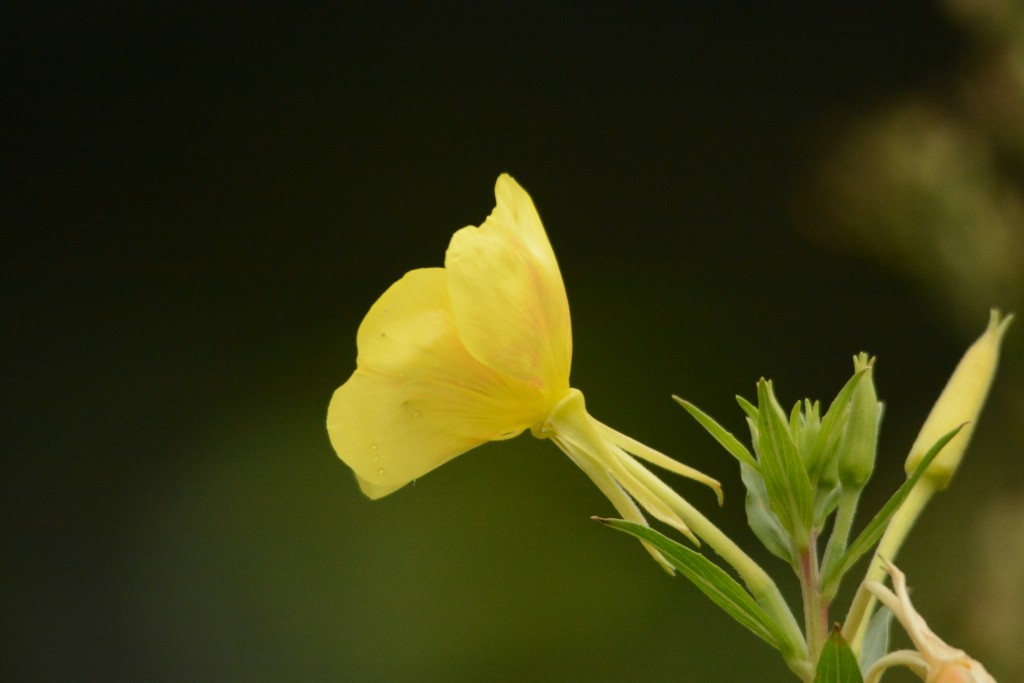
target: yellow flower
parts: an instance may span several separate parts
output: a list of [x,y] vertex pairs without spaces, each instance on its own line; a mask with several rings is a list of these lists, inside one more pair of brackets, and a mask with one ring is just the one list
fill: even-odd
[[634,500],[659,519],[690,535],[660,482],[629,453],[721,490],[716,481],[595,421],[585,410],[582,394],[569,385],[572,342],[568,303],[557,261],[530,196],[508,175],[501,175],[495,186],[496,207],[480,227],[467,226],[453,234],[443,268],[414,269],[393,285],[373,305],[357,331],[357,369],[335,393],[328,409],[327,426],[332,444],[341,459],[354,470],[363,492],[373,499],[383,497],[459,455],[486,442],[511,438],[527,429],[540,438],[550,438],[584,470],[627,520],[644,521]]
[[890,562],[884,561],[885,567],[892,579],[894,591],[875,581],[866,582],[865,587],[890,609],[909,635],[916,649],[895,651],[880,658],[867,673],[864,683],[876,683],[887,668],[901,665],[910,668],[928,683],[997,683],[981,663],[971,658],[962,650],[950,646],[932,632],[925,621],[911,603],[907,589],[905,575]]

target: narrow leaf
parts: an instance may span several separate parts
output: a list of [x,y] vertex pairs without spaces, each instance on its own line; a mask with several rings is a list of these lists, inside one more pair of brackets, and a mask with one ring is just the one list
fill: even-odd
[[768,614],[740,584],[721,568],[699,553],[689,549],[646,526],[623,520],[594,518],[613,528],[632,535],[658,549],[676,569],[714,602],[737,621],[777,650],[782,639],[778,628]]
[[822,568],[822,592],[827,596],[835,595],[840,579],[864,553],[871,549],[879,540],[892,516],[904,501],[927,468],[943,448],[965,425],[961,425],[940,438],[924,456],[911,476],[897,490],[855,540],[850,545],[846,552],[838,562]]
[[813,493],[806,469],[793,441],[786,418],[774,396],[771,383],[762,379],[758,384],[758,427],[761,444],[759,451],[761,470],[771,506],[786,530],[792,535],[798,549],[807,548],[813,509]]
[[739,461],[746,464],[756,470],[760,468],[749,451],[738,439],[709,416],[691,403],[676,396],[672,397],[724,448]]
[[804,399],[799,431],[794,433],[794,440],[806,468],[809,464],[809,460],[813,453],[817,437],[821,427],[821,421],[819,416],[820,406],[819,402],[808,399]]
[[855,656],[843,638],[840,629],[836,627],[826,642],[819,659],[814,683],[863,683],[863,679]]
[[866,673],[876,661],[886,654],[888,650],[890,626],[893,616],[892,610],[883,605],[871,616],[865,635],[860,656],[860,666],[862,673]]
[[863,370],[854,374],[841,389],[822,418],[820,428],[814,446],[808,458],[808,469],[814,479],[818,478],[823,470],[830,466],[836,453],[836,449],[843,435],[848,414],[848,407],[858,384],[865,374]]
[[759,473],[741,462],[741,477],[747,491],[745,503],[748,524],[757,537],[768,550],[794,567],[798,567],[790,536],[786,533],[774,512],[770,508],[763,479]]
[[750,419],[757,420],[758,411],[756,407],[746,399],[738,395],[735,398],[737,402]]
[[798,438],[802,424],[802,402],[798,400],[790,412],[789,426],[791,437],[794,441],[795,444],[798,443]]

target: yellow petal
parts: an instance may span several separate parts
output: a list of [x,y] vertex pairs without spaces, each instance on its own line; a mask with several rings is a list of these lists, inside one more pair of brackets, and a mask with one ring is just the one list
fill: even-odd
[[327,424],[331,441],[340,458],[354,470],[366,495],[380,498],[479,444],[518,433],[538,420],[544,405],[536,388],[500,375],[472,357],[460,341],[453,322],[444,270],[437,268],[412,271],[386,291],[370,310],[359,329],[357,370],[335,393],[329,407]]
[[479,228],[470,226],[455,232],[447,251],[445,265],[449,280],[449,291],[460,338],[473,356],[495,370],[542,388],[556,402],[567,392],[571,357],[571,328],[567,298],[556,259],[533,203],[528,194],[508,175],[501,175],[496,184],[496,208]]
[[360,488],[367,497],[375,500],[383,497],[403,487],[404,484],[393,485],[389,486],[379,486],[365,480],[356,476]]
[[383,497],[455,457],[489,440],[486,431],[478,436],[454,433],[448,426],[448,416],[414,417],[416,401],[399,380],[382,376],[363,374],[358,371],[334,393],[328,412],[328,429],[332,445],[342,460],[355,471],[363,492],[371,498]]

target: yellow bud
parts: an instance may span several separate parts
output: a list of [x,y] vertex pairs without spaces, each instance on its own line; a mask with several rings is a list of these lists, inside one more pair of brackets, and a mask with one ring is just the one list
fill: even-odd
[[912,447],[904,467],[908,475],[914,471],[922,458],[938,439],[961,424],[968,423],[945,447],[931,463],[924,476],[934,490],[941,490],[947,487],[967,448],[974,426],[983,406],[997,367],[1001,340],[1013,316],[1001,317],[998,310],[992,309],[987,329],[967,351],[956,368],[929,415]]

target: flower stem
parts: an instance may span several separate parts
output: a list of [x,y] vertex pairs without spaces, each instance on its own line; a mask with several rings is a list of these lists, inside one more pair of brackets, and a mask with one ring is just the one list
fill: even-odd
[[809,661],[816,662],[827,637],[828,623],[827,604],[819,589],[819,568],[817,556],[817,532],[812,530],[808,548],[800,553],[800,581],[804,613],[805,631],[807,642]]
[[802,680],[809,681],[813,678],[806,643],[792,612],[782,596],[776,584],[766,572],[730,538],[700,512],[647,469],[634,461],[627,465],[633,474],[667,503],[671,509],[677,513],[695,534],[735,569],[754,597],[765,609],[779,627],[784,638],[780,649],[787,664]]
[[[607,479],[626,492],[649,512],[668,522],[673,518],[663,513],[670,512],[683,522],[682,531],[687,529],[717,552],[739,575],[756,601],[763,607],[779,629],[779,649],[788,666],[806,683],[813,681],[813,671],[804,638],[794,616],[774,581],[753,559],[706,517],[643,465],[608,439],[608,432],[601,434],[600,423],[587,413],[582,393],[572,388],[543,421],[531,430],[538,438],[551,438],[580,464],[597,483]],[[616,496],[613,500],[620,512],[628,507]]]
[[843,636],[855,654],[859,654],[872,610],[876,602],[876,598],[864,585],[869,581],[879,581],[885,576],[885,567],[880,558],[893,561],[906,537],[920,514],[935,492],[935,488],[928,479],[922,479],[910,492],[906,499],[893,516],[877,548],[867,572],[852,602],[843,627]]
[[[856,490],[842,489],[832,530],[826,545],[821,566],[825,569],[826,574],[841,558],[847,548],[852,525],[858,505],[860,492]],[[842,577],[838,577],[827,585],[820,585],[823,600],[831,601],[838,589],[839,581]]]

